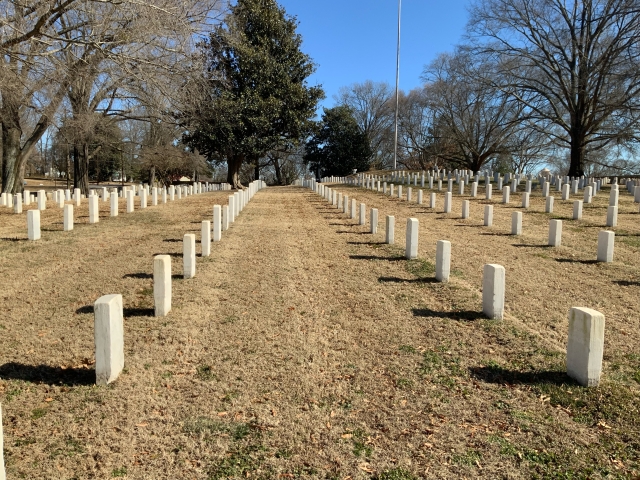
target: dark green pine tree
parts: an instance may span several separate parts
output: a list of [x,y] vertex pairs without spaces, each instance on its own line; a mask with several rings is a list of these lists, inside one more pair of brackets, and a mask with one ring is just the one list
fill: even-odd
[[364,171],[369,170],[372,152],[366,135],[361,129],[357,123],[350,108],[346,106],[339,106],[329,109],[324,109],[322,120],[317,126],[316,130],[306,144],[306,152],[304,156],[305,161],[318,178],[325,176],[344,176],[352,174],[353,170]]
[[243,162],[258,164],[258,159],[269,151],[283,146],[296,144],[308,135],[318,102],[325,94],[320,86],[311,87],[307,86],[307,79],[316,69],[310,57],[301,51],[302,37],[296,33],[297,21],[286,14],[285,10],[274,0],[238,0],[223,24],[215,28],[206,42],[202,46],[206,59],[205,101],[189,112],[182,113],[189,133],[185,137],[185,142],[212,160],[228,162],[228,181],[235,189],[241,186],[237,175]]

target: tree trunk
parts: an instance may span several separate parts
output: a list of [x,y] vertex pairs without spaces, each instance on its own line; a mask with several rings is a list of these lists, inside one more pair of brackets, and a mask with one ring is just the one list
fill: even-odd
[[278,185],[284,185],[284,183],[282,177],[281,166],[280,168],[279,157],[278,159],[277,157],[273,159],[274,170],[275,169],[276,178]]
[[260,176],[260,170],[259,161],[256,161],[256,164],[254,170],[254,180],[259,180]]
[[78,148],[78,145],[74,145],[74,188],[79,188],[82,194],[88,197],[89,191],[89,180],[88,176],[89,166],[89,145],[83,142],[81,152]]
[[568,174],[571,177],[579,177],[584,175],[584,164],[585,150],[582,136],[575,129],[571,134],[570,161],[570,166]]
[[2,169],[2,191],[9,193],[19,193],[22,188],[16,189],[16,183],[20,183],[18,180],[20,168],[19,162],[20,152],[20,142],[22,133],[19,127],[8,125],[3,121],[2,128],[3,158]]
[[243,187],[240,182],[239,177],[239,173],[243,160],[243,156],[233,154],[228,157],[227,162],[228,167],[227,182],[231,185],[232,189],[242,189]]
[[152,165],[149,175],[149,184],[152,188],[155,185],[156,169],[155,165]]

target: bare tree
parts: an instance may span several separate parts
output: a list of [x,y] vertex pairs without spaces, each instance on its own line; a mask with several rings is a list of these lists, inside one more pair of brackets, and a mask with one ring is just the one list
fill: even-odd
[[[22,169],[34,146],[53,122],[55,115],[67,95],[76,124],[89,134],[97,117],[92,114],[97,111],[123,113],[121,108],[113,109],[114,103],[128,111],[130,107],[126,100],[136,101],[136,92],[162,91],[169,97],[174,88],[165,84],[167,79],[179,76],[197,34],[211,24],[211,14],[218,11],[223,0],[154,0],[142,2],[135,0],[110,1],[100,0],[51,0],[43,2],[34,1],[0,0],[0,10],[6,15],[0,25],[0,85],[3,157],[2,182],[4,191],[18,191],[22,189]],[[79,187],[87,191],[86,166],[91,154],[85,147],[75,158],[83,157],[76,170],[76,181],[80,180]],[[154,88],[163,83],[164,88]]]
[[345,105],[350,107],[359,126],[369,139],[371,151],[373,151],[372,168],[386,168],[393,159],[393,144],[391,132],[394,121],[395,94],[389,84],[385,82],[375,82],[368,80],[362,83],[356,83],[350,86],[341,88],[338,95],[335,99],[339,105]]
[[500,86],[527,108],[529,117],[555,126],[546,132],[558,144],[570,150],[569,175],[578,176],[584,174],[589,153],[636,139],[640,112],[640,9],[636,0],[477,0],[472,8],[469,29],[471,37],[475,42],[475,51],[493,55],[499,60],[503,68]]
[[521,114],[521,108],[505,93],[492,87],[487,80],[493,73],[490,65],[481,59],[475,59],[463,50],[459,50],[454,54],[443,54],[426,69],[423,77],[428,83],[425,88],[430,107],[433,111],[442,135],[440,142],[450,148],[441,148],[440,155],[442,159],[453,165],[479,171],[484,164],[493,158],[508,151],[508,139]]

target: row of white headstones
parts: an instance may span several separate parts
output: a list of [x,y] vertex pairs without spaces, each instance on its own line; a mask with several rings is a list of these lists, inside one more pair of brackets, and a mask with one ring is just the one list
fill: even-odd
[[[94,304],[94,332],[96,385],[106,385],[116,380],[124,367],[124,343],[123,302],[121,293],[101,296]],[[213,230],[213,241],[221,241],[222,231],[228,229],[255,194],[267,185],[262,181],[258,180],[249,184],[248,188],[236,192],[228,197],[228,205],[213,205],[213,227],[211,220],[202,221],[201,242],[201,257],[211,256],[211,235]],[[154,316],[161,317],[168,315],[171,309],[172,290],[171,255],[156,255],[153,261],[153,278]],[[185,234],[183,240],[183,278],[188,279],[194,278],[196,273],[196,234]],[[3,453],[2,406],[0,403],[0,480],[6,480]]]
[[[139,197],[139,209],[146,209],[151,195],[151,205],[155,206],[186,197],[211,191],[230,190],[230,184],[205,184],[195,181],[193,185],[172,186],[159,188],[155,187],[150,189],[148,185],[141,185],[137,187],[127,186],[120,190],[114,188],[110,189],[103,187],[99,196],[97,189],[92,189],[87,200],[89,208],[89,224],[99,223],[99,202],[101,197],[104,202],[110,202],[110,217],[118,217],[119,209],[119,198],[126,198],[126,213],[133,213],[135,209],[135,197]],[[80,189],[74,189],[73,197],[69,189],[64,190],[60,189],[49,193],[42,190],[38,191],[36,197],[26,190],[21,194],[13,196],[3,193],[0,199],[0,206],[12,207],[16,214],[22,213],[23,197],[24,204],[28,205],[32,202],[36,203],[37,209],[27,210],[27,231],[29,240],[37,240],[41,239],[40,220],[40,212],[47,209],[47,200],[52,199],[55,205],[63,209],[63,231],[73,231],[74,223],[74,206],[80,206],[85,197],[80,193]]]
[[[376,181],[381,182],[389,181],[397,184],[418,186],[419,178],[421,188],[425,188],[425,181],[429,184],[429,188],[433,189],[434,181],[438,181],[438,189],[441,190],[443,181],[462,183],[468,185],[473,182],[480,184],[480,178],[484,179],[486,187],[493,182],[497,184],[498,190],[502,190],[504,185],[511,183],[511,189],[514,194],[522,181],[526,181],[526,190],[530,194],[535,180],[543,190],[555,186],[558,192],[564,192],[564,184],[569,185],[571,192],[576,194],[590,185],[594,191],[611,182],[609,177],[598,178],[594,177],[574,177],[545,174],[541,173],[536,177],[531,174],[523,174],[505,173],[504,178],[500,173],[489,170],[474,173],[467,169],[449,171],[437,169],[418,173],[413,173],[405,171],[392,171],[384,175],[359,174],[351,177],[326,177],[322,179],[322,183],[351,183],[362,187],[371,188]],[[640,180],[636,179],[614,177],[613,183],[626,185],[629,192],[633,194],[635,186],[640,186]],[[548,192],[544,196],[548,196]]]
[[[584,386],[598,386],[601,376],[604,339],[604,315],[592,309],[583,307],[572,307],[569,314],[569,330],[566,361],[568,375]],[[497,264],[486,264],[483,268],[482,297],[482,311],[488,318],[500,320],[504,319],[505,293],[505,267]],[[330,187],[311,181],[304,184],[352,219],[356,219],[356,201]],[[446,240],[439,240],[436,248],[435,279],[440,282],[448,282],[450,277],[451,243]],[[419,220],[415,218],[408,218],[406,228],[405,257],[409,260],[418,258],[418,238]],[[395,216],[387,215],[385,224],[386,228],[385,243],[394,244]],[[377,234],[378,210],[373,208],[370,211],[370,234]],[[366,204],[360,203],[359,208],[358,225],[366,225]],[[610,240],[611,258],[613,253],[613,239]]]

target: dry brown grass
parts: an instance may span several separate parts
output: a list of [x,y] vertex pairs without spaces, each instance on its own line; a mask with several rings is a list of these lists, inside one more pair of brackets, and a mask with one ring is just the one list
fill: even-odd
[[[210,217],[213,203],[225,203],[228,193],[210,193],[125,215],[88,226],[86,203],[75,213],[80,223],[72,233],[62,232],[62,211],[54,207],[43,212],[43,240],[27,242],[25,217],[0,208],[0,273],[4,279],[0,325],[0,400],[4,406],[8,478],[336,478],[402,480],[417,478],[632,478],[640,473],[638,391],[640,376],[638,297],[640,290],[640,216],[627,195],[622,196],[614,264],[593,264],[597,234],[604,224],[607,191],[598,196],[581,221],[565,221],[562,248],[545,248],[548,219],[538,192],[524,216],[524,236],[508,237],[511,214],[521,195],[512,195],[512,206],[495,205],[493,228],[482,227],[482,200],[472,201],[471,220],[459,220],[460,199],[455,198],[453,215],[442,215],[442,195],[436,211],[360,189],[336,186],[382,215],[396,215],[396,246],[383,245],[384,231],[372,236],[314,194],[300,188],[272,188],[259,192],[207,259],[200,258],[194,280],[174,280],[174,308],[166,319],[152,318],[151,269],[153,254],[174,253],[174,274],[181,274],[181,239],[185,232],[200,232],[199,222]],[[587,306],[604,312],[607,321],[603,383],[597,390],[577,387],[563,373],[568,313],[571,306]],[[108,293],[124,294],[126,372],[107,389],[93,386],[93,301]],[[482,264],[501,263],[507,268],[507,316],[501,323],[480,316]],[[438,239],[452,240],[452,281],[445,285],[432,282],[435,246]],[[406,217],[420,218],[420,261],[402,260]],[[556,200],[556,217],[570,217],[570,205]]]

